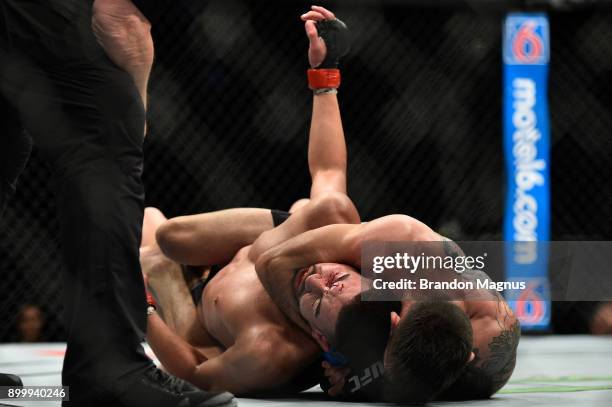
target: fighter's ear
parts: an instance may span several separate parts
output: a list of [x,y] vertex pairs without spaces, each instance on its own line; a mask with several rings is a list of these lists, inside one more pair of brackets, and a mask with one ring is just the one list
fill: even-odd
[[391,323],[390,326],[390,335],[392,334],[399,324],[400,322],[400,316],[394,311],[393,310],[390,314]]
[[315,340],[320,346],[324,352],[328,352],[331,348],[331,347],[327,338],[323,333],[318,330],[314,328],[312,328],[311,333],[312,336]]

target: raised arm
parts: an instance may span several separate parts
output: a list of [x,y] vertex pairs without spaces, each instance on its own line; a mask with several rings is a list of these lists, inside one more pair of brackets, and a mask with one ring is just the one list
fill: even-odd
[[337,95],[333,93],[313,95],[313,108],[310,133],[308,155],[309,167],[312,180],[311,199],[331,191],[336,191],[346,194],[346,181],[347,154]]
[[[321,76],[325,77],[331,72],[336,72],[339,58],[348,52],[348,42],[346,38],[346,26],[337,20],[333,13],[321,7],[313,6],[311,11],[301,16],[305,24],[306,33],[309,40],[309,60],[311,68],[309,75],[310,85],[313,90],[313,105],[309,138],[308,160],[310,173],[312,178],[311,199],[322,195],[328,192],[338,192],[346,194],[347,151],[336,89],[339,83],[334,80],[319,82]],[[324,38],[333,41],[329,54]]]
[[313,6],[311,11],[301,16],[309,41],[308,55],[311,68],[308,73],[309,85],[313,92],[313,107],[308,152],[308,162],[312,180],[310,202],[306,204],[282,225],[263,234],[255,243],[249,255],[253,262],[261,254],[270,248],[308,230],[314,229],[332,223],[359,223],[358,213],[346,193],[347,151],[336,92],[339,82],[339,72],[337,68],[340,58],[348,52],[347,27],[329,11],[321,7]]

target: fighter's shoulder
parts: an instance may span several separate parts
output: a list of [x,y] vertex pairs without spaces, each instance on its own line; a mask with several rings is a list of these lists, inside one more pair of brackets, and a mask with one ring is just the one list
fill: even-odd
[[375,219],[361,224],[362,229],[373,233],[377,231],[383,231],[388,235],[397,235],[398,240],[419,240],[428,241],[441,239],[436,233],[424,223],[410,216],[402,214],[392,214]]

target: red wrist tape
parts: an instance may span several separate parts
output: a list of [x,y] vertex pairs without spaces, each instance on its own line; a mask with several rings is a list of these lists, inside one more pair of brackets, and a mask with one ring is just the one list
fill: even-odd
[[148,285],[148,279],[146,276],[142,276],[144,277],[145,290],[146,296],[147,305],[152,306],[155,308],[157,308],[157,304],[153,296],[149,290]]
[[146,296],[147,304],[156,308],[157,308],[157,304],[152,294],[147,290],[146,292]]
[[310,89],[319,89],[332,88],[336,89],[340,86],[341,82],[341,75],[339,69],[308,69],[308,80]]

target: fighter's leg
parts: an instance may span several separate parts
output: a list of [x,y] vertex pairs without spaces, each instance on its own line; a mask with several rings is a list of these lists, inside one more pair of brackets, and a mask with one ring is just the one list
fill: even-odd
[[294,213],[301,209],[305,206],[310,202],[310,199],[304,198],[302,199],[300,199],[293,203],[289,210],[289,213]]
[[[159,246],[156,240],[156,234],[159,227],[167,221],[167,219],[163,213],[158,209],[153,207],[149,207],[145,209],[141,243],[141,254],[143,252],[160,251]],[[198,283],[208,276],[211,268],[207,265],[201,266],[186,266],[181,266],[184,279],[187,285],[190,290]]]
[[[165,324],[175,334],[192,346],[199,348],[208,359],[219,354],[219,345],[208,333],[197,316],[197,310],[188,287],[184,279],[181,266],[169,259],[155,246],[142,247],[140,258],[142,270],[147,277],[148,286],[155,298],[158,305],[158,310]],[[147,336],[159,334],[149,326]]]
[[141,245],[141,249],[145,247],[153,247],[157,245],[155,236],[158,229],[167,219],[163,213],[159,209],[151,207],[145,208],[142,232]]
[[200,344],[202,340],[201,336],[202,326],[197,318],[196,309],[191,297],[188,286],[184,278],[181,266],[167,258],[161,251],[155,240],[156,231],[167,219],[159,209],[149,207],[145,209],[140,254],[140,259],[142,271],[147,278],[149,288],[153,293],[159,306],[159,311],[168,327],[181,337],[193,345]]
[[156,234],[157,243],[168,257],[181,264],[192,265],[215,265],[228,263],[240,249],[251,244],[265,231],[274,228],[273,220],[268,209],[244,208],[237,208],[207,213],[173,218],[160,226]]
[[283,223],[279,226],[271,230],[264,232],[254,243],[249,255],[252,261],[256,261],[259,255],[263,254],[267,250],[309,230],[316,229],[327,225],[339,223],[347,223],[356,224],[360,223],[359,215],[352,201],[345,194],[338,192],[329,192],[312,199],[301,209],[293,214]]

